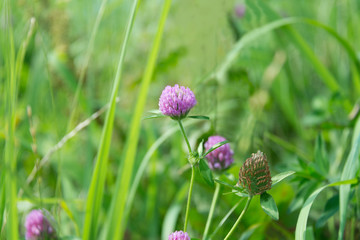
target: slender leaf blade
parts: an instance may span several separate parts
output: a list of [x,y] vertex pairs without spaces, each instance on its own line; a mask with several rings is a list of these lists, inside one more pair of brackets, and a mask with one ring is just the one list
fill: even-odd
[[321,193],[324,189],[328,187],[341,185],[346,184],[351,184],[356,183],[359,181],[356,179],[350,179],[352,180],[341,181],[330,184],[324,186],[319,188],[310,195],[305,202],[302,207],[299,214],[296,226],[295,235],[295,239],[298,240],[304,240],[305,238],[306,231],[307,221],[310,211],[312,205],[319,193]]
[[223,141],[216,144],[211,147],[202,157],[204,157],[211,152],[220,147],[230,142],[227,140],[225,141]]
[[141,116],[145,106],[151,80],[152,79],[159,51],[166,20],[171,6],[171,0],[165,0],[163,7],[154,41],[150,52],[140,88],[139,94],[134,111],[132,119],[126,146],[125,155],[123,162],[123,167],[119,169],[118,178],[116,182],[116,191],[112,200],[107,224],[109,224],[109,230],[106,235],[106,239],[123,239],[126,226],[126,219],[124,218],[125,208],[129,193],[130,186],[135,160],[137,149],[141,123]]
[[[356,173],[359,169],[359,161],[360,139],[360,117],[357,122],[356,127],[354,132],[354,136],[351,149],[342,172],[341,179],[342,180],[350,179],[355,177]],[[338,234],[338,238],[343,240],[346,221],[347,209],[350,198],[350,185],[344,185],[340,187],[340,225]]]
[[106,115],[105,122],[103,129],[98,151],[95,168],[92,176],[89,190],[87,198],[85,220],[83,232],[83,240],[93,239],[97,239],[97,232],[99,216],[101,206],[105,180],[107,169],[109,152],[115,115],[116,97],[117,97],[121,79],[122,69],[129,38],[134,21],[136,13],[138,1],[135,0],[131,10],[122,47],[119,58],[116,75],[114,81],[110,101],[110,105]]
[[283,172],[276,175],[272,177],[272,187],[273,187],[281,181],[290,176],[294,174],[296,172],[294,171],[285,171],[287,172]]
[[165,118],[166,116],[167,115],[159,114],[151,114],[153,115],[146,116],[141,119],[144,120],[159,118]]
[[240,189],[236,186],[234,186],[226,182],[216,179],[214,179],[214,181],[220,184],[230,188],[237,191]]
[[197,119],[202,120],[210,120],[210,118],[206,116],[198,115],[189,115],[191,116],[187,116],[187,118]]

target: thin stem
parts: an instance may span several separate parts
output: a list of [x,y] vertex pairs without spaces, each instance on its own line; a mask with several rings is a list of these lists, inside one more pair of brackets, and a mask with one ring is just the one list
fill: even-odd
[[188,139],[184,128],[182,124],[181,120],[178,120],[179,125],[182,133],[186,142],[189,152],[190,155],[192,152],[190,144]]
[[220,190],[220,184],[216,182],[215,185],[215,190],[212,201],[209,214],[207,220],[203,237],[204,240],[207,239],[208,232],[210,227],[214,211],[219,194]]
[[187,228],[188,218],[189,212],[191,199],[193,184],[194,182],[195,168],[193,165],[192,168],[190,184],[188,196],[186,211],[185,218],[184,227],[184,231],[185,233]]
[[243,216],[247,210],[250,204],[252,197],[249,197],[243,210],[239,217],[231,229],[228,233],[224,240],[230,239],[229,238],[230,236],[234,231],[237,226],[240,222]]

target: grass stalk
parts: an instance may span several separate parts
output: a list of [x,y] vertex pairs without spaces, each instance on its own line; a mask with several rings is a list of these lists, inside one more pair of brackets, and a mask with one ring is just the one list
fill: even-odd
[[252,197],[249,197],[243,210],[235,223],[224,239],[225,240],[229,239],[229,238],[236,228],[240,222],[243,216],[247,210],[250,204]]
[[189,213],[190,206],[192,193],[193,186],[195,173],[195,168],[192,164],[191,170],[191,174],[190,185],[188,195],[186,210],[185,216],[184,227],[184,232],[186,232],[187,228]]
[[97,239],[97,230],[99,217],[102,201],[102,197],[104,189],[105,178],[107,170],[110,145],[115,115],[116,98],[118,94],[122,72],[122,69],[129,38],[135,18],[138,1],[134,0],[127,25],[125,35],[120,54],[118,65],[110,99],[110,105],[106,115],[105,123],[103,129],[98,151],[95,168],[92,176],[86,206],[85,220],[83,232],[83,240],[92,239]]
[[7,122],[5,150],[5,199],[5,211],[8,213],[6,227],[6,233],[7,239],[18,240],[18,223],[17,200],[17,189],[16,166],[15,129],[15,124],[16,94],[16,63],[14,42],[13,35],[13,29],[11,21],[11,4],[9,0],[4,2],[5,16],[5,49],[4,53],[6,77],[6,86],[7,90],[6,97],[6,118]]
[[140,131],[141,119],[145,105],[151,80],[152,79],[158,54],[167,16],[171,5],[171,0],[165,0],[162,11],[157,31],[151,50],[145,70],[141,85],[140,90],[135,108],[132,119],[127,141],[125,153],[125,157],[123,160],[123,168],[120,167],[116,187],[115,194],[112,200],[108,221],[109,229],[106,235],[106,239],[123,239],[123,235],[126,227],[125,208],[128,197],[135,159]]
[[205,228],[203,238],[205,240],[207,239],[207,237],[210,227],[212,219],[216,204],[217,200],[219,196],[220,188],[220,184],[216,182],[215,183],[215,189],[211,205],[208,217]]
[[88,65],[90,61],[90,58],[94,48],[95,39],[97,34],[100,23],[104,14],[106,3],[107,5],[107,0],[102,0],[95,22],[91,33],[89,43],[87,47],[85,58],[81,67],[79,77],[78,86],[77,84],[75,95],[72,104],[72,109],[69,120],[67,128],[67,132],[68,131],[72,128],[72,123],[74,120],[78,103],[80,94],[82,88],[86,73]]

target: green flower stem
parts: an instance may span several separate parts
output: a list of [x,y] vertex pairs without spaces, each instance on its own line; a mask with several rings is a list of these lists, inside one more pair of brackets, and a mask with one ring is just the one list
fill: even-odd
[[188,139],[184,128],[182,124],[181,120],[178,120],[179,125],[182,133],[186,142],[189,152],[190,155],[192,152],[190,144]]
[[229,238],[234,231],[237,226],[240,222],[243,216],[247,210],[250,204],[252,197],[249,197],[243,210],[239,217],[231,229],[228,233],[226,237],[225,236],[224,240],[230,239]]
[[215,189],[211,205],[209,214],[207,220],[203,237],[204,240],[207,239],[208,232],[210,227],[214,211],[219,194],[220,190],[220,184],[216,182],[215,183]]
[[[185,217],[184,228],[184,232],[186,232],[188,220],[190,206],[192,191],[194,181],[195,169],[194,164],[190,162],[192,171],[191,173],[191,177],[189,190],[187,202],[186,212]],[[184,128],[182,124],[181,120],[178,120],[178,123],[180,127],[180,129],[183,135],[187,145],[189,151],[189,155],[193,154],[192,153],[191,147],[188,139]]]
[[192,164],[192,168],[191,177],[189,190],[187,204],[185,217],[184,228],[184,232],[186,232],[188,220],[189,211],[190,207],[191,198],[193,185],[195,172],[195,168]]

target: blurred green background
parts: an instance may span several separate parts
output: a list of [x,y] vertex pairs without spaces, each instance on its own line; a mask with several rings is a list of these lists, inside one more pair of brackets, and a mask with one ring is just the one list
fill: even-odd
[[[273,221],[261,210],[257,196],[232,239],[247,239],[244,232],[251,235],[250,239],[294,239],[295,227],[300,208],[305,200],[317,187],[339,179],[350,149],[354,126],[358,118],[360,89],[359,45],[360,39],[360,2],[356,0],[327,0],[307,1],[285,0],[256,0],[242,1],[220,0],[173,0],[166,24],[157,62],[147,98],[146,111],[158,108],[158,100],[164,86],[178,84],[190,87],[195,93],[198,103],[191,113],[210,116],[210,121],[188,120],[186,130],[194,148],[204,138],[214,134],[222,135],[230,140],[234,153],[235,163],[229,171],[235,183],[241,163],[259,149],[267,154],[272,174],[293,169],[298,174],[270,191],[280,210],[280,221]],[[35,19],[34,31],[29,42],[18,84],[18,102],[16,108],[17,175],[20,200],[18,204],[21,236],[24,236],[24,218],[31,208],[45,208],[52,214],[59,236],[80,236],[83,226],[85,203],[105,115],[101,115],[52,154],[30,183],[26,181],[32,170],[60,140],[78,124],[106,105],[109,99],[131,1],[111,0],[107,3],[94,40],[94,47],[87,64],[88,46],[101,3],[101,0],[17,0],[11,2],[15,49],[19,49],[29,30],[31,17]],[[182,228],[190,173],[186,158],[186,147],[180,133],[176,132],[165,140],[152,156],[137,190],[126,231],[126,239],[165,239],[172,230]],[[99,220],[104,222],[114,191],[118,168],[121,164],[128,132],[148,54],[156,31],[163,1],[152,0],[140,2],[125,59],[110,153],[102,213]],[[201,238],[204,229],[214,189],[206,184],[197,173],[190,213],[189,234],[195,238]],[[311,211],[307,233],[317,239],[336,239],[339,222],[337,210],[325,224],[315,224],[323,216],[326,200],[339,195],[335,187],[320,194]],[[154,142],[177,124],[169,119],[142,120],[135,166],[136,172],[146,153]],[[360,239],[359,189],[357,185],[349,206],[350,211],[345,232],[345,239]],[[0,67],[0,150],[4,149],[6,128],[5,85],[5,59],[1,53]],[[234,50],[237,42],[275,20],[298,17],[297,23],[267,31],[250,41],[239,51]],[[226,213],[240,200],[234,194],[223,194],[219,199],[210,231],[214,230]],[[240,214],[244,201],[212,239],[222,239]],[[78,101],[73,104],[82,68],[85,74]],[[336,34],[331,34],[318,24],[307,22],[304,18],[314,20],[326,26]],[[238,7],[246,8],[243,17],[235,13]],[[333,35],[343,37],[349,49]],[[226,64],[230,54],[235,54],[234,60]],[[1,52],[6,51],[6,45],[2,39]],[[6,28],[5,21],[0,20],[0,28]],[[318,164],[319,151],[324,160]],[[75,114],[70,122],[70,116],[75,107]],[[231,192],[223,186],[222,193]],[[222,73],[221,66],[227,66]]]

